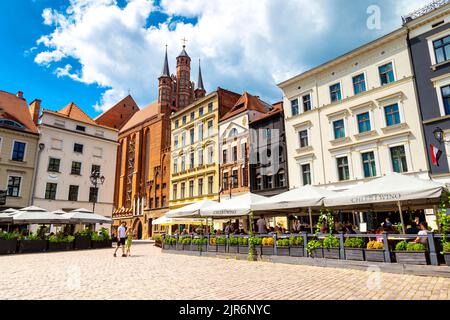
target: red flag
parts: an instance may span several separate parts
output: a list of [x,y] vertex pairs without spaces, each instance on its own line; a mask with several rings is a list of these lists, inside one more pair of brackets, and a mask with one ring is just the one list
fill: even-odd
[[431,151],[431,156],[433,163],[433,165],[438,166],[439,166],[439,161],[442,155],[442,151],[437,148],[433,145],[431,143],[430,147]]

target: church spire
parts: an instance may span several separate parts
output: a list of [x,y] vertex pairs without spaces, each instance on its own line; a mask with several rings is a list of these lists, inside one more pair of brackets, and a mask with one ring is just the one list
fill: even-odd
[[204,87],[202,75],[201,66],[201,61],[199,58],[199,69],[197,85],[197,89],[205,90]]
[[166,47],[165,58],[163,70],[161,76],[166,76],[170,77],[169,65],[168,61],[167,46],[166,44]]

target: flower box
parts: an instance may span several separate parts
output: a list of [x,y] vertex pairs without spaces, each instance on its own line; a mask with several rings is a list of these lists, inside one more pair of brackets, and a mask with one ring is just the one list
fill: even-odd
[[315,248],[311,250],[311,257],[314,258],[324,258],[324,253],[323,248]]
[[323,248],[323,252],[324,258],[331,259],[340,259],[340,249],[338,248]]
[[229,246],[229,253],[238,253],[239,251],[239,247],[237,246]]
[[302,246],[291,246],[290,248],[289,255],[293,257],[304,257],[304,247]]
[[423,265],[427,265],[429,260],[427,251],[394,251],[397,263],[402,264]]
[[0,254],[12,254],[16,252],[17,248],[17,239],[13,239],[11,240],[0,240]]
[[276,254],[274,252],[274,247],[272,246],[262,246],[262,255],[272,255]]
[[450,268],[450,252],[445,252],[444,255],[445,261],[448,267],[449,266]]
[[191,244],[183,244],[182,247],[183,245],[183,250],[186,251],[193,251],[193,247],[192,249],[193,245],[192,247]]
[[366,261],[373,262],[385,262],[385,260],[384,249],[365,249],[365,255]]
[[48,251],[53,251],[51,252],[58,251],[68,251],[73,249],[74,242],[49,242],[48,249]]
[[226,245],[217,245],[217,252],[221,253],[225,253],[226,251]]
[[183,251],[184,250],[183,245],[184,244],[178,243],[176,245],[176,250],[179,251]]
[[249,252],[249,246],[247,245],[239,245],[238,248],[238,252],[241,254],[248,254]]
[[77,236],[76,238],[75,236],[75,243],[74,245],[75,249],[79,250],[83,250],[90,249],[91,245],[91,241],[90,237],[81,237]]
[[45,252],[47,249],[47,241],[45,240],[20,240],[19,243],[19,252],[24,253],[30,253]]
[[289,247],[277,247],[277,256],[289,256],[289,251],[290,253]]
[[359,261],[363,261],[365,260],[364,249],[360,248],[345,248],[345,256],[346,260]]

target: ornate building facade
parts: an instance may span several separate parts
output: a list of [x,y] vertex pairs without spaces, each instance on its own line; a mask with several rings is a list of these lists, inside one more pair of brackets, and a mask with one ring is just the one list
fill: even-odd
[[114,205],[114,225],[117,226],[123,221],[127,222],[127,226],[134,229],[138,239],[146,239],[162,231],[159,227],[152,226],[152,222],[166,213],[169,205],[170,172],[171,128],[170,117],[172,112],[177,112],[185,108],[196,100],[204,97],[206,92],[204,88],[200,67],[197,89],[191,79],[191,60],[184,48],[176,59],[176,75],[170,75],[168,57],[166,52],[162,74],[158,80],[158,100],[135,113],[119,132],[119,144],[117,156],[116,181],[116,191]]

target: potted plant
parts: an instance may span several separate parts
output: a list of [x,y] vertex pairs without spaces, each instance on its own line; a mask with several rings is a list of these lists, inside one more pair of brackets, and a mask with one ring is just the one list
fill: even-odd
[[189,236],[185,236],[187,237],[182,238],[182,246],[184,251],[190,251],[192,250],[191,241],[191,237]]
[[405,264],[422,265],[427,265],[429,260],[428,253],[424,244],[411,242],[409,243],[405,241],[402,241],[397,244],[394,252],[397,263]]
[[175,237],[170,236],[166,236],[164,239],[164,244],[163,249],[166,250],[175,250],[176,248],[176,242],[177,242]]
[[19,238],[19,234],[14,232],[10,233],[6,232],[1,232],[0,235],[0,254],[9,254],[16,253],[17,247],[17,239]]
[[106,228],[102,228],[99,233],[92,233],[91,237],[91,241],[92,241],[91,245],[93,249],[106,248],[111,248],[112,246],[112,241],[108,231]]
[[446,242],[443,246],[443,250],[445,261],[448,267],[449,266],[450,268],[450,242]]
[[208,252],[217,252],[217,238],[215,236],[213,236],[211,237],[210,238],[208,249]]
[[248,254],[249,252],[249,245],[248,238],[246,237],[239,237],[238,240],[238,252],[242,254]]
[[19,242],[19,252],[24,253],[30,253],[43,252],[47,250],[47,240],[46,240],[39,238],[37,234],[30,234],[29,236],[21,238]]
[[340,259],[340,243],[339,239],[331,236],[328,237],[323,240],[324,254],[324,258],[331,259]]
[[183,246],[183,241],[184,237],[179,237],[175,240],[177,240],[176,245],[176,250],[178,251],[182,251],[184,249]]
[[280,256],[289,256],[289,248],[290,242],[289,244],[289,239],[285,238],[286,239],[278,239],[277,242],[277,255]]
[[89,228],[85,228],[83,231],[77,232],[75,234],[75,240],[74,245],[75,249],[80,250],[90,249],[91,245],[91,238],[92,232]]
[[251,238],[252,240],[254,252],[253,253],[255,256],[262,255],[262,245],[263,239],[260,237],[259,237],[256,236]]
[[360,261],[364,261],[365,259],[364,252],[364,248],[363,250],[365,244],[364,239],[360,238],[359,238],[350,237],[345,240],[344,244],[345,252],[345,256],[346,260]]
[[239,251],[239,242],[238,238],[234,236],[230,236],[229,239],[229,248],[228,248],[230,253],[238,253]]
[[374,241],[369,241],[365,250],[365,256],[367,261],[374,262],[385,262],[384,245],[382,242]]
[[217,252],[224,253],[226,252],[226,237],[217,237]]
[[161,235],[157,235],[153,237],[153,239],[155,242],[155,246],[161,248],[162,248],[162,237]]
[[74,236],[67,236],[67,237],[62,234],[57,234],[59,235],[54,235],[49,237],[49,241],[48,248],[49,251],[66,251],[71,250],[73,249],[73,245],[75,238]]
[[195,251],[206,252],[207,248],[207,238],[200,237],[196,237],[192,240],[193,250]]
[[289,238],[289,245],[290,249],[289,251],[289,255],[295,257],[304,257],[304,238],[301,236],[293,236]]
[[264,237],[262,240],[262,255],[274,255],[274,247],[275,241],[273,237]]
[[307,250],[309,254],[312,258],[324,258],[323,245],[322,241],[320,240],[310,240],[307,245]]

